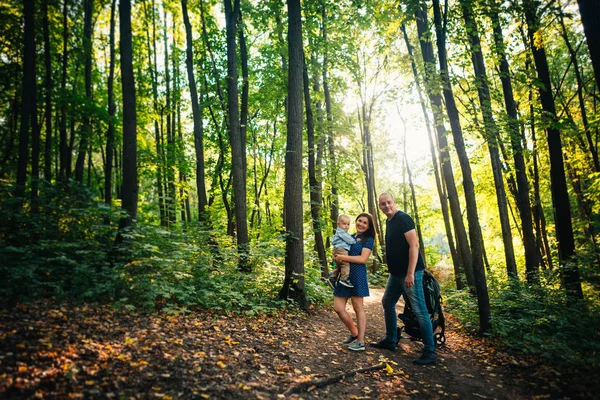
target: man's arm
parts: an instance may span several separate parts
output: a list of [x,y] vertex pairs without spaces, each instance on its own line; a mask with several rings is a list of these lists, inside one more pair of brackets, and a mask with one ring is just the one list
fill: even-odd
[[418,237],[415,229],[405,232],[405,237],[409,245],[408,264],[408,268],[405,283],[405,287],[412,287],[414,284],[414,275],[418,259],[419,249]]

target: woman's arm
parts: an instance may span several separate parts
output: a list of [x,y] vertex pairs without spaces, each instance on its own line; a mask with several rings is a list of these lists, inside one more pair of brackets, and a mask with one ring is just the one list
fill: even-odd
[[363,247],[361,254],[357,256],[341,255],[337,255],[333,258],[336,262],[341,261],[345,261],[356,264],[365,264],[369,257],[372,251],[369,248]]

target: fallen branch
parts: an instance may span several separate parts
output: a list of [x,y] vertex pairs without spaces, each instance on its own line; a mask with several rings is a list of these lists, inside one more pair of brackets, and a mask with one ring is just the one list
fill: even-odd
[[361,373],[378,370],[385,369],[385,363],[381,363],[376,365],[368,367],[357,369],[336,375],[326,378],[317,380],[313,380],[302,382],[297,385],[290,387],[283,395],[288,396],[292,394],[299,393],[310,388],[319,388],[324,387],[330,384],[335,383],[345,378],[350,377],[358,373]]

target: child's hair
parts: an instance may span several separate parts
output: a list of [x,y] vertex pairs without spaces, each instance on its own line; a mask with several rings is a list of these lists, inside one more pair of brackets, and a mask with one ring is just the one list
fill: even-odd
[[351,220],[349,216],[344,214],[340,214],[337,219],[337,223],[339,224],[341,222],[347,221],[349,224],[351,221]]

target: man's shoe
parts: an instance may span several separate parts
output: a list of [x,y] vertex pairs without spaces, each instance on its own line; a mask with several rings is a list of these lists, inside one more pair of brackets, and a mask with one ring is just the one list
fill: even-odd
[[341,280],[338,282],[344,286],[351,288],[354,288],[354,285],[348,280],[350,279],[344,279],[346,280]]
[[354,336],[350,335],[343,341],[343,345],[348,345],[356,341],[358,337],[359,336]]
[[365,351],[365,346],[364,344],[357,341],[354,341],[349,347],[348,345],[348,349],[352,351]]
[[329,277],[331,278],[327,278],[327,282],[330,287],[335,290],[336,286],[336,279],[333,277]]
[[378,342],[374,342],[370,343],[370,346],[376,348],[381,349],[385,349],[394,352],[396,348],[396,346],[392,343],[387,340],[388,339],[384,339]]
[[434,353],[423,353],[420,358],[417,359],[413,361],[415,364],[420,365],[431,365],[436,363],[436,354]]

